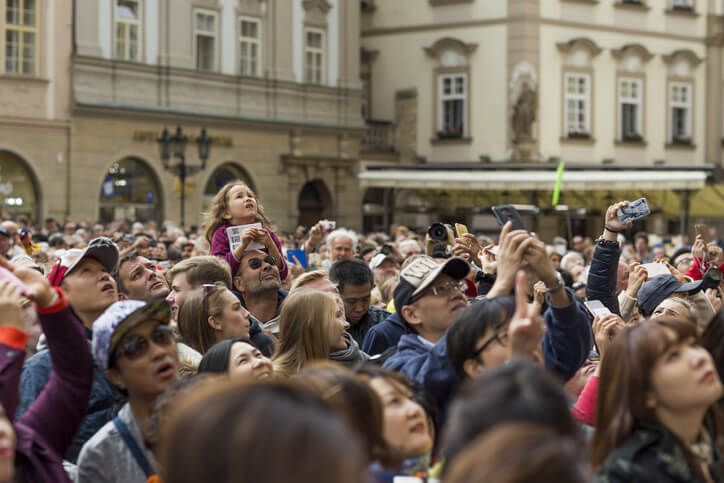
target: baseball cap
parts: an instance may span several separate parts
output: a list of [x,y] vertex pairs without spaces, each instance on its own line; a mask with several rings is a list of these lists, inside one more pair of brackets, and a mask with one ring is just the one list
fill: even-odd
[[8,230],[4,228],[0,227],[0,234],[9,238],[12,238],[12,233]]
[[148,320],[154,320],[164,324],[169,324],[170,318],[170,308],[166,300],[160,299],[150,302],[135,300],[126,300],[116,302],[109,306],[93,324],[92,349],[92,354],[95,364],[104,371],[108,368],[109,358],[125,334],[141,323]]
[[103,237],[99,237],[90,241],[87,247],[83,249],[67,249],[53,266],[48,278],[52,286],[59,286],[66,275],[68,275],[84,258],[93,258],[99,262],[111,273],[115,272],[119,257],[118,249],[114,242],[108,238]]
[[378,253],[370,260],[369,265],[370,269],[374,269],[378,267],[386,260],[392,261],[395,265],[399,265],[399,261],[392,255],[381,253]]
[[688,283],[680,283],[673,274],[656,276],[643,284],[638,294],[638,302],[639,310],[643,316],[649,317],[661,302],[673,293],[685,293],[690,295],[695,293],[701,289],[702,281],[700,280]]
[[457,280],[463,279],[469,273],[470,267],[468,263],[463,259],[459,257],[453,257],[440,264],[436,263],[431,257],[425,256],[415,260],[402,270],[400,274],[400,281],[394,292],[394,296],[395,306],[400,313],[403,306],[411,304],[413,299],[427,289],[441,273],[445,273]]

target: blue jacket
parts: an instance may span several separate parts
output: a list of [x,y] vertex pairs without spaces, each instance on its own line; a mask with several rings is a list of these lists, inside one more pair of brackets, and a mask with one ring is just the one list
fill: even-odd
[[396,346],[403,335],[413,333],[402,320],[398,312],[390,314],[384,321],[370,327],[365,336],[361,346],[362,351],[370,355],[375,355],[380,354],[389,348]]
[[[566,289],[571,301],[566,307],[552,307],[548,299],[549,308],[543,313],[547,329],[542,342],[545,367],[564,381],[569,380],[587,359],[593,344],[593,336],[591,328],[591,316],[583,304],[570,289]],[[425,344],[414,334],[401,336],[398,346],[398,352],[383,363],[383,367],[394,370],[423,385],[436,401],[442,415],[455,394],[457,383],[455,372],[446,354],[446,335],[433,346]]]
[[[80,428],[64,458],[75,463],[83,445],[90,438],[104,425],[112,419],[116,403],[123,398],[122,394],[111,384],[101,369],[93,365],[93,379],[88,408]],[[20,397],[14,420],[18,421],[40,394],[48,382],[53,369],[49,349],[44,349],[25,361],[20,380]],[[86,335],[90,335],[90,331],[86,330]]]
[[589,273],[586,290],[586,296],[588,300],[599,300],[613,313],[620,315],[620,309],[616,292],[617,273],[621,250],[618,243],[597,243],[595,249]]

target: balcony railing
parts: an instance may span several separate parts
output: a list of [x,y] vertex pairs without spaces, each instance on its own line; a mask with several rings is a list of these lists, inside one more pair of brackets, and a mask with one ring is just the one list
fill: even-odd
[[395,152],[395,124],[390,121],[375,120],[369,119],[366,120],[367,132],[362,141],[362,151],[369,152]]

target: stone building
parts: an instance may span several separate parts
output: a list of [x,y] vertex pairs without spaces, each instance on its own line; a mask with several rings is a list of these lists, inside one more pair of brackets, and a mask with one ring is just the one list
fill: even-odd
[[[309,224],[322,217],[335,218],[340,225],[358,228],[361,221],[360,198],[357,179],[359,144],[365,132],[361,111],[362,97],[359,70],[359,4],[351,0],[75,0],[75,19],[54,17],[58,25],[65,27],[67,50],[55,52],[56,64],[65,58],[65,91],[54,98],[64,100],[65,129],[69,134],[63,160],[52,158],[44,164],[25,161],[39,187],[54,186],[54,191],[43,195],[37,216],[71,214],[74,218],[109,221],[129,216],[141,220],[180,220],[180,191],[185,193],[185,224],[197,224],[210,199],[226,181],[237,177],[246,180],[258,195],[272,221],[282,229],[293,229],[298,222]],[[179,125],[189,138],[184,158],[190,167],[202,165],[194,144],[203,127],[213,140],[206,168],[188,178],[182,188],[179,179],[164,168],[156,141],[166,127],[173,134]],[[60,10],[63,3],[43,0],[39,3]],[[47,88],[47,82],[38,82],[38,87]],[[74,37],[68,35],[72,24]]]
[[[568,231],[592,235],[600,231],[602,211],[611,201],[647,196],[654,214],[639,227],[662,232],[677,232],[693,218],[719,224],[724,207],[724,191],[716,183],[722,162],[724,2],[698,0],[399,0],[370,0],[363,2],[361,23],[362,67],[369,117],[388,120],[396,140],[397,159],[382,159],[362,153],[360,180],[368,213],[393,212],[395,222],[422,228],[434,221],[465,222],[474,229],[491,233],[498,230],[488,208],[496,204],[536,205],[541,215],[529,218],[532,227],[546,235]],[[560,205],[553,208],[551,197],[559,161],[565,161]],[[381,220],[367,217],[367,224]]]
[[1,0],[0,5],[0,216],[23,215],[36,219],[43,214],[54,213],[62,216],[68,209],[69,168],[71,125],[70,75],[72,44],[72,0]]

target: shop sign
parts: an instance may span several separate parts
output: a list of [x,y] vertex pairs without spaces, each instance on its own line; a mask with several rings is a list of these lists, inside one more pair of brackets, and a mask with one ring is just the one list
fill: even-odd
[[[156,142],[161,136],[161,132],[135,130],[133,133],[133,141],[138,142]],[[231,137],[219,136],[211,136],[212,144],[213,147],[229,147],[233,146],[233,141]],[[198,139],[200,135],[189,135],[189,142],[195,143]]]

